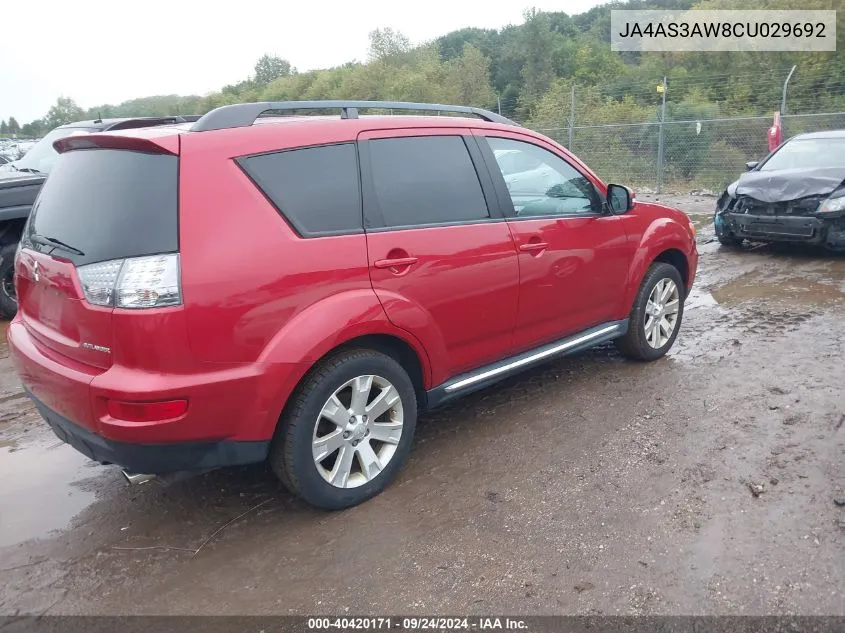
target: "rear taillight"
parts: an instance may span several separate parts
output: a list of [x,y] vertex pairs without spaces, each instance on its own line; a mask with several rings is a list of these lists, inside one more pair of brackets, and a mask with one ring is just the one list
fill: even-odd
[[164,254],[160,255],[113,260],[80,266],[78,272],[86,300],[94,305],[134,309],[163,307],[181,305],[182,301],[180,278],[180,263],[178,254]]

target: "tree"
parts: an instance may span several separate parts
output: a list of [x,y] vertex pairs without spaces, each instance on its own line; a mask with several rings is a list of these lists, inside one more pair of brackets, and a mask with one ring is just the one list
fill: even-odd
[[257,61],[254,68],[255,74],[254,82],[257,86],[262,87],[267,85],[274,80],[281,77],[285,77],[291,74],[292,70],[290,62],[277,56],[265,54]]
[[524,13],[526,22],[523,28],[521,40],[524,63],[522,69],[523,87],[521,104],[526,111],[549,89],[555,77],[551,52],[555,47],[557,36],[551,29],[550,21],[548,15],[533,9]]
[[462,55],[458,58],[448,62],[449,70],[448,82],[449,90],[449,99],[457,104],[488,108],[492,107],[496,100],[490,81],[490,60],[482,54],[480,50],[468,42],[464,46]]
[[39,119],[23,125],[20,132],[26,137],[37,138],[43,136],[45,132],[45,125],[43,120]]
[[20,126],[14,117],[10,117],[7,124],[8,128],[8,134],[16,134],[20,133]]
[[383,29],[377,29],[369,33],[370,44],[369,53],[370,60],[385,60],[398,57],[410,51],[410,41],[406,36],[399,32],[388,27]]
[[6,121],[2,120],[1,122],[0,120],[0,135],[7,135],[9,132],[9,128]]
[[49,110],[44,119],[45,125],[49,130],[64,124],[83,119],[85,112],[71,98],[63,97],[59,97],[54,105]]

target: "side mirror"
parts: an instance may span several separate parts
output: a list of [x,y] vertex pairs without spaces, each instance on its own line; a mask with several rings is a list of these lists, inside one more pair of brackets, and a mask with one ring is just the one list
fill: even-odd
[[759,163],[759,161],[751,161],[746,163],[746,170],[749,171],[753,170]]
[[609,184],[607,190],[607,204],[609,209],[612,214],[617,215],[624,214],[633,208],[634,204],[634,198],[633,191],[629,188],[621,185],[613,184]]

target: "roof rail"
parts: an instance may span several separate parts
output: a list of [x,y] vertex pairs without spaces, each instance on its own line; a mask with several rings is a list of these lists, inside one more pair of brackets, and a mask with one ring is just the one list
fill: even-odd
[[325,100],[326,101],[296,101],[245,103],[222,106],[210,111],[193,124],[191,131],[199,132],[206,131],[251,126],[259,116],[268,111],[287,111],[317,109],[341,109],[341,119],[358,119],[358,109],[381,109],[463,113],[474,115],[486,121],[516,126],[518,124],[498,114],[479,108],[464,106],[406,102]]

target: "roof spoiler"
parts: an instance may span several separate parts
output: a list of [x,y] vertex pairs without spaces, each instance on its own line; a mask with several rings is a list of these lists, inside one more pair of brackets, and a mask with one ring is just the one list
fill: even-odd
[[61,154],[69,151],[89,149],[117,149],[150,153],[178,155],[179,151],[178,136],[163,137],[154,139],[119,135],[109,135],[109,131],[87,135],[77,135],[60,138],[53,143],[54,149]]
[[199,132],[251,126],[263,113],[270,111],[281,111],[341,109],[341,119],[358,119],[358,109],[381,109],[428,112],[448,112],[474,115],[485,121],[517,126],[518,124],[507,118],[487,110],[466,106],[406,102],[326,100],[324,101],[296,101],[245,103],[222,106],[210,111],[193,124],[190,131]]

